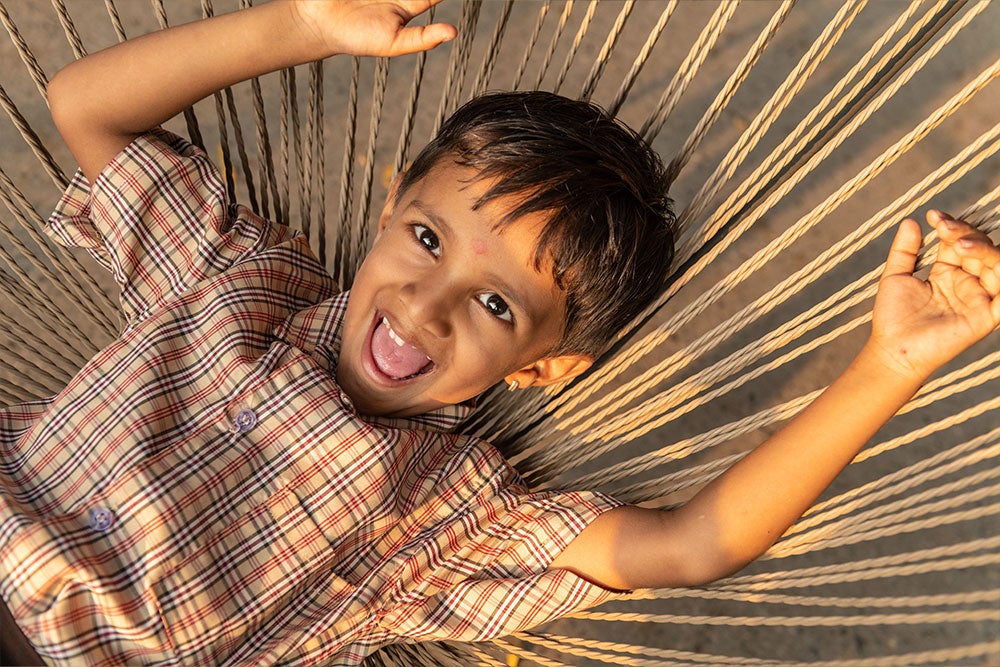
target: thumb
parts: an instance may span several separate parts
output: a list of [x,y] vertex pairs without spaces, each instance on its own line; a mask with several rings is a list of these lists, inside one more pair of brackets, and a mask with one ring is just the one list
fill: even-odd
[[457,32],[454,26],[444,23],[435,23],[424,26],[409,26],[402,29],[397,36],[394,45],[394,55],[403,55],[432,49],[444,42],[455,38]]
[[884,278],[895,275],[912,275],[915,269],[918,255],[922,242],[922,234],[919,224],[911,219],[905,219],[900,225],[895,236],[890,249],[882,276]]

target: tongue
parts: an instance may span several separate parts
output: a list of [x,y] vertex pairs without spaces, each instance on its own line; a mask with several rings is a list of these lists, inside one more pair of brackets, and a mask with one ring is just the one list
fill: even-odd
[[387,328],[384,323],[380,323],[373,332],[371,346],[374,359],[381,372],[395,379],[402,379],[417,373],[425,367],[429,361],[428,357],[418,349],[408,344],[400,346],[392,339]]

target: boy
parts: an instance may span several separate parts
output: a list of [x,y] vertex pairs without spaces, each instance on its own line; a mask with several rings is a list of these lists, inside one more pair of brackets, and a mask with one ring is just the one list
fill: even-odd
[[[201,153],[173,136],[147,131],[218,88],[257,74],[339,53],[389,56],[429,48],[455,36],[451,26],[406,27],[430,2],[276,2],[131,41],[72,64],[48,88],[53,117],[83,171],[64,196],[49,227],[65,243],[87,247],[117,275],[128,325],[119,339],[96,356],[59,396],[0,412],[0,593],[32,643],[52,662],[68,664],[355,664],[388,642],[440,638],[479,640],[512,632],[603,601],[616,589],[703,584],[735,571],[766,550],[930,373],[1000,324],[1000,253],[984,235],[938,212],[928,215],[943,241],[928,283],[911,276],[921,239],[917,223],[904,221],[892,247],[876,305],[872,336],[850,368],[807,410],[682,508],[671,513],[630,507],[595,492],[528,494],[499,454],[486,443],[442,432],[467,413],[469,401],[500,379],[520,388],[564,381],[585,370],[620,320],[644,306],[662,278],[670,235],[664,190],[656,191],[659,168],[638,144],[627,151],[634,168],[618,180],[622,210],[602,204],[603,216],[571,216],[573,182],[548,183],[545,170],[519,172],[524,130],[504,131],[522,115],[556,117],[585,108],[542,95],[487,98],[463,109],[395,186],[380,216],[378,236],[348,295],[340,295],[299,237],[227,201],[217,174]],[[629,266],[622,281],[636,294],[587,294],[592,263],[610,275],[605,250]],[[607,126],[585,161],[620,156],[602,142],[622,132]],[[644,230],[638,235],[611,236],[622,215]],[[595,328],[594,321],[606,311],[618,313]]]

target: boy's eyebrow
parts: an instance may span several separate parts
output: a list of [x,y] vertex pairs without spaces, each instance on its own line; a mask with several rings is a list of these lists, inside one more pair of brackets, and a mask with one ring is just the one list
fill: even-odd
[[[523,313],[530,319],[534,319],[533,314],[523,296],[513,285],[502,278],[499,274],[492,272],[492,278],[501,292]],[[446,239],[453,237],[452,229],[445,219],[434,212],[431,208],[419,199],[413,199],[409,205],[416,209],[442,231]]]
[[498,275],[494,273],[493,278],[497,285],[500,292],[512,302],[529,320],[534,319],[531,311],[528,307],[520,292]]
[[419,199],[413,199],[410,204],[414,208],[418,209],[419,212],[444,231],[446,237],[451,236],[451,229],[447,222],[440,216],[429,206],[425,204]]

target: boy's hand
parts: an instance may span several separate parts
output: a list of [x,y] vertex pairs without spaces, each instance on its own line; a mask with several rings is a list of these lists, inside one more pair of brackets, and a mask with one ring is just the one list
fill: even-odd
[[942,365],[997,328],[1000,320],[1000,251],[986,235],[944,213],[930,210],[926,219],[937,230],[940,237],[938,256],[926,281],[913,276],[922,237],[919,225],[912,219],[904,220],[892,244],[875,303],[872,340],[884,360],[894,370],[922,381]]
[[448,24],[436,23],[425,26],[408,26],[408,22],[442,0],[295,0],[294,7],[303,27],[317,39],[326,44],[331,54],[337,53],[359,56],[397,56],[430,49],[455,37],[456,29]]

